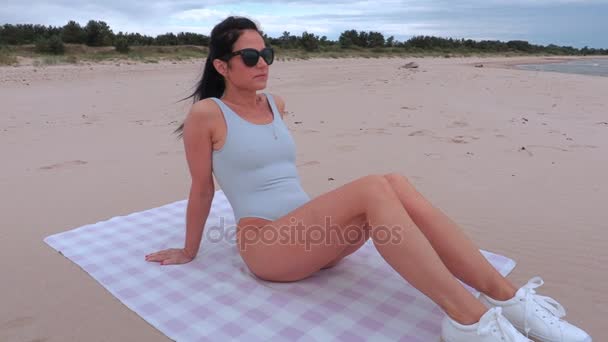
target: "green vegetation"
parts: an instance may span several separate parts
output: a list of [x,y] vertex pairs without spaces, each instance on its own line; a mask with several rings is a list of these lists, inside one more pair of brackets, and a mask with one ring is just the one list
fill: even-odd
[[49,38],[44,37],[40,37],[36,39],[35,47],[35,51],[39,53],[45,54],[49,54],[60,55],[64,54],[65,48],[64,44],[59,35],[54,35]]
[[0,45],[0,65],[14,65],[18,64],[18,60],[13,50],[9,47],[4,45]]
[[[178,34],[168,33],[154,37],[133,33],[114,33],[108,24],[102,21],[90,20],[84,27],[74,21],[69,21],[64,27],[58,27],[29,24],[5,24],[0,27],[0,65],[18,65],[18,56],[34,58],[35,62],[44,64],[75,63],[82,61],[122,60],[127,59],[151,63],[164,59],[179,60],[205,57],[208,51],[209,37],[201,34],[184,32]],[[264,34],[265,41],[276,49],[278,60],[304,59],[320,57],[330,58],[353,57],[375,58],[380,57],[419,56],[436,56],[449,57],[479,55],[608,55],[608,49],[579,48],[553,45],[542,46],[519,40],[504,42],[498,41],[444,38],[428,36],[415,36],[406,41],[398,41],[392,36],[385,38],[381,32],[349,30],[342,32],[337,42],[330,40],[325,36],[320,37],[312,33],[304,32],[299,36],[286,32],[275,39]]]
[[130,51],[130,47],[128,41],[125,37],[119,37],[121,38],[117,38],[114,45],[117,52],[125,54],[129,52]]

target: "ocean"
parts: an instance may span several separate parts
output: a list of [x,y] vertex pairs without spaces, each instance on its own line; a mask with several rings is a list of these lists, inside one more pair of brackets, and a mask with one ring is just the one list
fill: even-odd
[[525,70],[546,71],[558,72],[600,76],[608,76],[608,59],[587,59],[585,60],[575,60],[556,63],[540,64],[526,64],[518,65],[517,67]]

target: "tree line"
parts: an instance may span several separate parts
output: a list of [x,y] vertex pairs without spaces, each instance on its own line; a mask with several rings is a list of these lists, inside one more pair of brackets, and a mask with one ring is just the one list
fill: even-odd
[[[402,49],[407,51],[476,52],[498,53],[513,52],[536,54],[536,53],[570,55],[608,55],[608,49],[599,49],[585,47],[581,49],[569,46],[545,45],[535,45],[523,40],[511,40],[511,41],[458,39],[429,36],[415,36],[405,41],[397,41],[394,36],[386,37],[381,33],[373,31],[358,31],[353,29],[342,32],[337,40],[331,40],[324,36],[319,36],[305,31],[300,35],[293,35],[289,32],[284,32],[280,37],[270,37],[264,33],[263,37],[268,44],[285,49],[298,49],[311,52],[327,50],[332,48],[359,49],[383,49],[387,48]],[[75,44],[84,44],[88,46],[114,46],[119,52],[128,52],[130,46],[159,46],[186,45],[209,46],[209,37],[202,34],[187,32],[161,34],[154,37],[137,33],[115,33],[105,21],[90,20],[84,27],[72,20],[62,27],[58,27],[35,24],[5,24],[0,27],[0,45],[14,45],[35,44],[38,52],[63,53],[64,43]]]

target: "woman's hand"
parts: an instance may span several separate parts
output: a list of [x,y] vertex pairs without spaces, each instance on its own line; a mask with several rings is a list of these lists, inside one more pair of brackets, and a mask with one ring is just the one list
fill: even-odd
[[171,248],[146,255],[145,257],[146,261],[153,262],[160,262],[160,266],[161,265],[182,264],[187,263],[195,259],[189,255],[184,248]]

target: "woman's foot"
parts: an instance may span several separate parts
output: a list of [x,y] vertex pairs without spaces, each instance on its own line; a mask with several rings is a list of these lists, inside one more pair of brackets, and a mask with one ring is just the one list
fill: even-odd
[[482,293],[478,299],[487,307],[497,307],[501,308],[504,316],[520,331],[527,336],[541,342],[591,342],[592,338],[585,332],[581,329],[561,319],[566,313],[562,305],[550,297],[542,296],[538,295],[534,289],[540,287],[544,283],[541,277],[534,277],[525,285],[518,290],[513,298],[503,301],[496,300]]
[[442,328],[441,337],[444,342],[527,342],[532,342],[519,332],[502,314],[502,309],[498,307],[491,308],[482,316],[479,322],[469,325],[462,325],[446,315],[442,323]]

